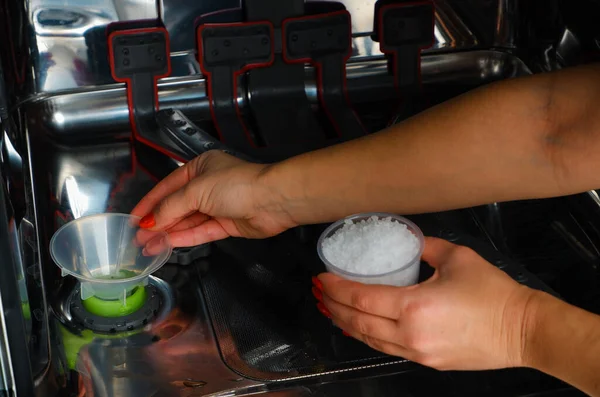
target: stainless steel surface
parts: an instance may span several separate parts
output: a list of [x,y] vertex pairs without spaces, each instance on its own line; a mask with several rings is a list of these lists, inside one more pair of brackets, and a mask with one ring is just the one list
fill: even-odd
[[33,31],[31,54],[32,53],[34,92],[52,92],[72,89],[86,85],[103,84],[111,81],[109,74],[95,71],[108,60],[96,52],[105,47],[103,40],[105,40],[104,29],[110,23],[121,21],[158,18],[157,3],[153,0],[28,0],[25,7],[28,11],[29,24]]
[[494,45],[503,48],[515,48],[517,43],[517,37],[520,13],[518,12],[519,0],[498,0],[497,5],[497,13],[495,35]]
[[[212,1],[206,2],[163,0],[121,0],[117,1],[101,0],[26,0],[25,7],[28,11],[28,23],[33,33],[29,50],[33,84],[31,95],[69,91],[81,88],[113,83],[107,60],[105,28],[109,23],[155,18],[161,15],[170,34],[172,49],[172,77],[200,76],[199,67],[195,57],[195,37],[193,20],[202,14],[233,7],[236,2],[232,0],[221,2]],[[429,51],[463,50],[472,48],[478,44],[478,39],[455,12],[451,0],[438,0],[435,21],[435,43]],[[382,57],[378,43],[374,43],[369,36],[372,30],[375,0],[343,0],[353,18],[353,32],[354,60],[377,57]]]
[[467,49],[478,46],[481,42],[458,14],[452,5],[452,0],[437,0],[435,3],[436,10],[434,31],[435,39],[435,45],[431,48],[437,50],[444,49]]
[[579,37],[571,30],[566,27],[556,49],[557,55],[564,65],[571,65],[576,63],[581,54],[582,50],[582,44]]
[[[29,384],[31,380],[31,369],[27,350],[28,344],[26,327],[27,319],[25,313],[25,306],[28,302],[23,269],[23,262],[20,254],[18,228],[11,200],[6,196],[7,186],[5,179],[5,164],[6,158],[2,158],[0,163],[0,219],[2,230],[1,234],[2,238],[0,250],[2,254],[2,282],[0,290],[0,387],[0,391],[5,392],[9,395],[20,397],[29,394],[33,389],[33,385]],[[2,146],[5,137],[0,136],[0,146]]]
[[[154,280],[168,290],[172,290],[173,299],[167,299],[173,304],[165,306],[158,319],[150,324],[142,335],[114,339],[98,337],[84,343],[79,355],[77,368],[84,390],[97,396],[153,395],[159,391],[168,395],[202,395],[220,391],[258,386],[257,382],[241,379],[222,364],[202,300],[199,284],[199,274],[196,267],[165,267],[156,274],[169,282],[168,286],[159,280]],[[43,180],[50,176],[49,184],[38,184],[37,194],[51,198],[38,201],[39,212],[50,216],[39,216],[41,236],[50,236],[61,224],[75,217],[110,210],[127,212],[156,181],[139,168],[128,142],[72,149],[50,144],[52,149],[33,143],[32,148],[32,167],[36,180]],[[69,324],[70,318],[63,299],[72,290],[73,284],[62,283],[48,256],[48,247],[43,247],[41,254],[46,267],[47,281],[53,287],[50,296],[57,317],[52,320],[54,329],[61,323]],[[55,358],[65,354],[75,343],[70,336],[59,333],[64,341],[53,350]],[[152,341],[142,344],[139,339]],[[200,387],[198,381],[207,382]]]
[[502,208],[502,203],[495,202],[490,204],[478,207],[471,210],[474,215],[474,217],[479,223],[481,229],[497,251],[508,252],[505,238],[506,234],[503,226],[504,218]]
[[[128,140],[129,126],[124,87],[114,85],[108,88],[49,96],[21,104],[21,113],[29,144],[28,161],[31,167],[31,178],[35,182],[36,209],[39,238],[44,242],[66,221],[81,216],[108,211],[128,212],[157,181],[144,168]],[[128,395],[133,386],[141,384],[138,395],[150,395],[155,391],[183,395],[240,395],[269,390],[273,387],[239,377],[222,363],[198,285],[200,275],[195,268],[166,267],[159,277],[168,281],[176,298],[176,304],[166,319],[150,324],[152,332],[178,332],[154,343],[143,345],[98,341],[81,350],[79,374],[85,389],[100,396],[115,396]],[[525,74],[529,71],[522,62],[508,54],[492,51],[478,51],[455,54],[432,54],[426,56],[423,63],[425,84],[456,84],[477,85],[496,80]],[[207,104],[204,99],[204,82],[201,78],[166,79],[160,83],[161,106],[183,106],[187,114],[207,115]],[[65,310],[57,292],[70,286],[61,282],[60,275],[50,261],[46,243],[40,245],[40,263],[44,263],[44,277],[49,286],[46,292],[57,315]],[[358,62],[349,66],[350,87],[358,79],[384,80],[373,89],[378,90],[388,84],[384,61]],[[309,81],[307,92],[316,103],[316,91]],[[316,378],[300,377],[291,381],[316,382]],[[61,350],[58,346],[53,353],[55,361]],[[193,291],[185,288],[186,283],[193,283]],[[367,365],[362,370],[380,370]],[[49,378],[57,370],[49,367]],[[333,371],[330,376],[344,375]]]
[[[86,393],[96,396],[106,397],[121,396],[150,396],[160,392],[166,395],[197,395],[203,395],[225,390],[245,388],[260,385],[255,382],[241,379],[221,363],[213,338],[211,329],[201,302],[200,290],[189,287],[198,276],[193,268],[188,271],[175,268],[167,268],[158,273],[166,275],[173,286],[186,289],[177,291],[179,296],[175,296],[172,286],[154,276],[150,282],[159,288],[164,298],[164,304],[156,319],[139,333],[121,335],[116,338],[98,335],[86,339],[78,352],[75,367],[82,379]],[[69,332],[65,330],[62,336],[67,350],[75,344],[70,341],[75,331]],[[71,315],[67,312],[63,315],[68,319]],[[60,307],[69,307],[68,302]],[[196,307],[190,311],[190,304]]]
[[[24,178],[23,160],[17,149],[18,145],[16,132],[13,128],[12,121],[3,117],[0,139],[0,194],[6,201],[0,200],[1,211],[7,215],[6,223],[7,233],[2,250],[2,277],[4,282],[0,290],[0,385],[16,395],[24,392],[18,384],[24,377],[31,380],[31,370],[39,370],[44,366],[43,357],[36,353],[39,345],[42,351],[47,344],[37,344],[37,338],[44,333],[38,325],[33,325],[35,321],[33,309],[38,307],[38,299],[32,302],[30,298],[30,290],[35,292],[38,286],[32,284],[28,272],[33,267],[28,247],[24,238],[28,230],[27,211],[26,182]],[[22,340],[14,341],[15,331]],[[15,363],[15,356],[24,361]],[[19,373],[26,369],[28,373]],[[14,291],[11,289],[14,282]],[[11,288],[10,292],[5,288]]]
[[0,376],[0,391],[5,390],[10,393],[14,393],[14,383],[15,383],[12,363],[10,359],[10,344],[7,336],[6,329],[7,325],[5,320],[4,311],[2,308],[2,293],[0,290]]
[[29,136],[25,131],[24,136],[26,152],[23,156],[26,160],[24,183],[28,187],[25,199],[27,203],[27,211],[25,217],[26,222],[21,225],[23,241],[22,245],[27,268],[28,282],[35,293],[31,293],[31,297],[36,297],[31,306],[33,317],[36,321],[33,328],[36,344],[30,347],[30,353],[32,364],[32,373],[36,386],[43,382],[50,369],[52,356],[51,351],[51,339],[49,327],[48,292],[46,288],[42,255],[44,245],[42,241],[46,241],[39,231],[40,218],[37,209],[37,199],[35,185],[36,180],[33,176]]
[[595,204],[600,208],[600,195],[598,190],[592,190],[588,192],[588,194]]
[[[309,377],[290,378],[285,382],[260,383],[240,376],[225,365],[220,354],[200,286],[203,270],[209,263],[202,262],[190,267],[165,266],[154,279],[172,293],[172,306],[164,307],[159,318],[147,326],[141,334],[118,338],[97,337],[81,343],[75,372],[66,368],[65,343],[70,338],[60,331],[60,325],[71,325],[66,301],[75,283],[61,278],[48,253],[49,237],[65,222],[81,216],[108,211],[128,212],[157,181],[145,168],[139,154],[131,146],[127,101],[124,86],[113,82],[110,76],[106,54],[104,28],[108,23],[161,16],[170,34],[173,66],[172,76],[158,82],[161,108],[177,107],[193,120],[210,117],[205,84],[195,59],[193,21],[198,15],[238,5],[240,0],[24,0],[28,18],[24,27],[31,34],[29,66],[32,88],[19,92],[18,114],[20,130],[27,152],[20,154],[25,161],[27,185],[33,187],[26,200],[35,199],[19,228],[24,261],[32,303],[35,307],[31,358],[38,396],[51,396],[60,388],[68,392],[98,396],[233,396],[265,393],[273,397],[296,397],[312,395],[346,395],[332,392],[335,384],[321,393],[322,383],[371,377],[372,383],[378,383],[381,375],[395,369],[366,366],[357,373],[331,371],[329,378]],[[423,79],[426,87],[463,87],[467,89],[494,81],[531,73],[525,63],[506,52],[481,49],[482,41],[474,32],[481,32],[463,18],[455,5],[463,0],[437,0],[436,5],[435,44],[422,59]],[[374,0],[342,0],[353,16],[353,57],[347,68],[351,98],[360,106],[370,95],[386,95],[393,85],[378,45],[371,40]],[[485,3],[496,8],[493,42],[497,47],[512,49],[516,44],[516,0],[492,0]],[[503,237],[506,215],[497,203],[484,208],[482,225],[491,235]],[[570,58],[577,39],[566,31],[558,47],[560,54]],[[318,103],[312,68],[307,68],[306,91],[312,103]],[[353,395],[389,395],[370,392],[363,379],[354,380]],[[392,395],[412,377],[395,379],[387,392]],[[237,100],[241,108],[246,108],[246,94],[242,89]],[[164,174],[176,164],[160,169]],[[589,195],[600,203],[596,191]],[[0,353],[3,336],[0,328]]]
[[[50,127],[47,133],[61,135],[65,133],[69,135],[77,131],[98,131],[102,135],[113,136],[129,129],[129,119],[125,88],[121,84],[98,88],[92,91],[85,91],[51,96],[36,101],[31,105],[43,113],[42,118],[45,125]],[[206,114],[208,110],[208,102],[204,100],[206,93],[204,80],[199,78],[167,79],[161,81],[159,89],[160,107],[175,107],[184,111],[188,114]],[[243,101],[241,96],[237,101],[243,106]]]
[[[100,137],[117,136],[129,130],[128,110],[125,90],[123,86],[113,85],[106,88],[97,88],[93,91],[87,91],[48,96],[26,104],[29,114],[35,114],[44,124],[43,132],[59,139],[84,140]],[[422,70],[424,84],[458,84],[477,85],[530,73],[527,66],[517,58],[503,52],[483,51],[437,54],[431,54],[423,57]],[[210,117],[209,106],[206,96],[205,81],[199,77],[180,79],[167,79],[159,82],[159,100],[161,108],[176,107],[191,117]],[[387,73],[385,61],[355,62],[347,67],[350,92],[359,80],[374,81],[368,90],[375,93],[391,89],[391,78]],[[310,68],[307,72],[306,92],[311,102],[317,103],[317,92]],[[242,93],[238,98],[239,107],[244,108],[246,96]],[[359,95],[352,99],[358,104],[369,96]]]

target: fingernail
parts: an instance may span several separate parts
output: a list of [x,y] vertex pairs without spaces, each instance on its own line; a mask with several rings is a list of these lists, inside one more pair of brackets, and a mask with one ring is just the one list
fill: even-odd
[[330,319],[331,319],[332,316],[328,309],[326,308],[322,302],[319,302],[317,305],[318,310],[326,317]]
[[323,287],[322,283],[317,277],[313,276],[312,278],[312,282],[315,287],[320,291],[324,290],[323,289]]
[[144,229],[154,227],[156,224],[155,218],[153,213],[150,213],[146,215],[140,220],[140,222],[139,226]]
[[314,287],[312,289],[312,293],[315,298],[319,301],[321,302],[323,300],[323,296],[321,291],[318,288]]
[[351,337],[351,335],[345,331],[342,331],[342,334],[347,337]]

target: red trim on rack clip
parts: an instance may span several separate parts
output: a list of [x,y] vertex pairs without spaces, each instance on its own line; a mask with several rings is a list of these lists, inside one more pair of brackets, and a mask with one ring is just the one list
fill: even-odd
[[[351,14],[346,10],[301,17],[285,19],[282,23],[282,53],[284,61],[289,64],[308,63],[314,67],[317,73],[317,91],[320,105],[325,112],[328,118],[333,125],[339,137],[343,135],[340,127],[330,112],[323,97],[323,86],[322,63],[310,57],[295,59],[288,59],[287,54],[286,25],[291,22],[315,19],[343,14],[347,14],[349,19],[349,29],[348,33],[349,41],[351,42],[352,33]],[[352,46],[350,42],[347,53],[344,57],[342,74],[343,84],[342,89],[348,106],[355,116],[364,133],[366,131],[352,104],[348,95],[347,84],[346,63],[350,58],[352,54]]]
[[[425,5],[431,6],[433,8],[434,12],[432,16],[432,29],[435,29],[435,6],[433,1],[424,0],[426,1],[419,1],[386,5],[380,8],[377,18],[379,23],[378,31],[380,51],[385,55],[393,54],[394,69],[394,83],[396,90],[399,90],[398,76],[395,73],[396,68],[397,70],[397,65],[400,61],[396,52],[384,49],[382,43],[384,36],[384,31],[383,15],[386,10],[397,8],[403,8],[412,6]],[[422,85],[421,64],[421,55],[418,58],[418,75],[419,85]],[[435,43],[435,37],[432,37],[432,40],[429,44],[419,47],[419,51],[429,48]]]
[[145,138],[139,135],[136,124],[131,85],[131,77],[120,78],[115,75],[115,64],[113,42],[113,38],[116,36],[132,35],[141,33],[162,32],[165,34],[166,42],[167,66],[167,72],[161,75],[154,76],[154,90],[155,110],[159,111],[158,84],[158,80],[171,75],[170,47],[169,42],[169,36],[167,30],[161,26],[154,28],[143,28],[120,31],[115,31],[109,34],[108,40],[109,52],[109,60],[111,67],[111,74],[114,80],[118,82],[125,83],[127,94],[130,124],[133,132],[133,137],[137,140],[154,149],[178,161],[185,163],[187,161],[176,154]]
[[221,142],[225,143],[220,127],[215,116],[213,95],[212,90],[212,82],[211,73],[205,69],[202,61],[203,47],[202,33],[204,29],[214,27],[243,27],[268,24],[270,28],[271,54],[271,59],[267,62],[262,63],[248,64],[233,72],[233,95],[236,114],[247,138],[252,147],[257,147],[251,136],[245,124],[237,101],[238,87],[238,77],[244,73],[252,69],[271,66],[274,62],[274,28],[272,23],[268,21],[262,22],[240,23],[214,24],[205,24],[200,26],[197,31],[198,60],[200,65],[201,70],[206,79],[207,95],[209,99],[209,105],[212,119],[219,136]]

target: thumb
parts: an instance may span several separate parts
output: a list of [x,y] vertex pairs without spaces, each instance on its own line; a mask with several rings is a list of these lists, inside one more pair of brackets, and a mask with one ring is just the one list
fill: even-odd
[[448,262],[458,246],[442,239],[431,237],[425,237],[425,244],[422,256],[422,260],[428,263],[432,268],[439,269],[443,265]]

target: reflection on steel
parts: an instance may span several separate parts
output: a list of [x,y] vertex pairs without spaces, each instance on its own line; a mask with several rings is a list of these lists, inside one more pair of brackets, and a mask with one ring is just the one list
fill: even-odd
[[449,0],[435,1],[436,9],[434,33],[436,41],[435,49],[467,49],[478,45],[479,43],[477,38],[474,34],[455,11],[452,6]]
[[587,193],[594,203],[600,208],[600,195],[598,190],[592,190]]
[[[166,267],[158,272],[169,282],[152,276],[149,283],[159,288],[163,297],[163,305],[156,319],[139,332],[128,333],[116,338],[108,336],[95,335],[86,340],[77,339],[78,331],[68,328],[71,316],[68,310],[73,293],[67,294],[57,303],[59,319],[63,330],[63,342],[68,353],[76,356],[74,367],[81,379],[85,392],[98,397],[147,396],[162,393],[169,395],[180,395],[188,390],[201,388],[201,396],[233,389],[252,389],[261,388],[262,384],[239,377],[222,363],[214,339],[207,315],[202,304],[197,272],[192,268]],[[73,340],[81,340],[82,346],[74,346]],[[178,288],[177,295],[171,288]]]
[[[5,330],[7,325],[5,320],[4,312],[1,305],[0,306],[0,391],[5,390],[10,392],[14,391],[15,383],[12,364],[9,357],[10,351],[10,344]],[[0,302],[1,304],[1,291],[0,293]]]
[[[238,1],[200,2],[194,6],[190,0],[183,3],[163,0],[161,8],[155,0],[96,1],[92,0],[29,0],[26,4],[29,14],[29,22],[34,34],[30,48],[33,76],[33,94],[62,92],[89,86],[104,85],[114,83],[108,65],[105,29],[109,23],[156,18],[160,8],[172,42],[172,76],[177,77],[201,75],[195,58],[193,21],[201,14],[235,6]],[[478,44],[478,40],[453,9],[449,0],[444,0],[436,2],[435,31],[435,43],[429,51],[451,50],[472,48]],[[353,31],[354,61],[365,58],[382,57],[378,43],[373,42],[370,37],[372,29],[375,0],[343,0],[353,18]]]
[[[23,263],[19,242],[17,223],[10,198],[6,196],[7,186],[5,179],[6,159],[2,150],[0,154],[0,219],[2,230],[2,241],[0,241],[0,250],[2,257],[2,270],[0,288],[0,391],[9,395],[29,395],[33,390],[33,385],[27,383],[31,377],[31,364],[27,356],[28,344],[26,323],[30,323],[25,313],[25,306],[29,303],[25,286]],[[0,135],[0,149],[4,144],[4,136]]]
[[[65,222],[77,217],[105,211],[128,212],[156,182],[135,156],[129,142],[129,120],[124,88],[118,84],[104,88],[49,96],[22,104],[23,118],[30,140],[29,160],[35,185],[37,222],[41,240],[45,241]],[[195,395],[234,393],[245,394],[267,390],[264,385],[239,377],[223,364],[205,311],[196,268],[168,267],[162,269],[159,277],[169,283],[175,297],[173,310],[163,312],[168,317],[159,319],[151,324],[152,333],[161,335],[162,340],[144,345],[100,341],[88,345],[80,351],[81,364],[77,367],[86,390],[100,396],[142,395],[142,391],[180,394],[193,389]],[[431,54],[426,56],[423,63],[424,80],[426,84],[448,83],[474,85],[527,73],[527,69],[518,59],[504,53],[489,51],[478,51],[453,54]],[[181,79],[164,79],[160,84],[161,107],[175,106],[190,114],[209,115],[203,79],[196,77]],[[389,85],[390,76],[386,72],[385,60],[354,63],[348,67],[351,92],[357,80],[374,82],[373,89],[377,91]],[[50,288],[54,313],[69,313],[64,306],[64,295],[55,291],[72,291],[73,286],[60,278],[49,258],[47,246],[41,245],[39,254],[41,263],[45,264],[45,278]],[[309,78],[306,91],[316,103],[314,83]],[[71,319],[65,314],[59,321],[67,324]],[[202,386],[197,382],[207,382]]]
[[497,14],[495,36],[495,46],[506,48],[516,48],[517,32],[519,23],[518,2],[517,0],[498,0],[497,9]]
[[25,178],[25,183],[31,187],[26,198],[29,204],[26,219],[30,219],[29,224],[31,227],[24,226],[24,233],[28,230],[34,233],[29,237],[29,245],[28,249],[32,263],[26,263],[28,273],[32,273],[32,277],[35,283],[33,287],[36,293],[38,310],[37,312],[41,319],[35,318],[38,320],[37,325],[39,329],[37,337],[39,339],[38,348],[39,351],[29,350],[32,357],[32,364],[34,383],[37,390],[43,390],[47,388],[55,388],[55,385],[48,385],[49,381],[47,375],[50,369],[51,353],[51,338],[49,328],[48,303],[48,296],[45,281],[43,276],[44,272],[42,264],[45,263],[42,253],[43,241],[45,241],[42,236],[38,227],[40,221],[37,203],[35,184],[36,179],[33,175],[30,140],[29,133],[24,133],[24,137],[27,153],[26,152],[27,165],[26,169],[28,173]]
[[580,55],[582,50],[582,45],[579,38],[569,29],[565,28],[563,35],[556,49],[557,55],[560,59],[563,65],[570,65],[575,63]]
[[[93,91],[64,94],[60,96],[53,96],[37,102],[48,112],[43,119],[47,125],[56,127],[56,133],[60,134],[60,131],[73,131],[73,129],[98,130],[104,135],[112,136],[129,129],[128,120],[128,109],[126,103],[125,91],[122,85],[113,85],[106,88]],[[162,107],[176,107],[187,113],[194,114],[208,110],[208,102],[200,100],[206,96],[204,80],[197,78],[195,79],[164,79],[160,85],[160,101]]]
[[[47,244],[50,237],[62,224],[78,217],[106,211],[127,212],[158,182],[144,167],[130,143],[129,113],[124,86],[113,81],[107,61],[105,27],[112,22],[161,17],[170,33],[173,76],[159,81],[159,100],[162,108],[175,107],[191,118],[210,118],[205,83],[195,59],[193,21],[198,15],[240,4],[238,0],[24,0],[29,19],[24,24],[32,35],[29,49],[33,84],[29,92],[20,92],[19,116],[29,152],[21,154],[28,164],[35,203],[35,223],[32,213],[22,225],[22,241],[30,239],[35,247],[28,271],[37,272],[37,297],[44,301],[42,307],[52,307],[52,325],[71,323],[67,302],[76,282],[61,277],[49,256]],[[62,334],[48,324],[46,313],[40,310],[39,350],[46,356],[39,359],[44,373],[34,370],[39,395],[56,395],[44,389],[48,384],[61,385],[60,370],[80,384],[80,390],[94,396],[205,395],[229,396],[268,392],[272,386],[241,377],[225,366],[218,350],[200,286],[202,264],[195,266],[164,266],[154,280],[172,292],[171,306],[164,306],[160,314],[140,335],[115,339],[97,338],[80,349],[75,372],[64,367],[64,347],[56,343]],[[466,25],[449,0],[437,0],[435,20],[435,45],[423,56],[422,71],[424,84],[469,87],[529,73],[528,69],[519,59],[502,52],[472,49],[482,43],[472,33],[479,30]],[[353,56],[347,68],[350,96],[359,105],[368,97],[393,91],[393,81],[378,45],[371,40],[374,0],[341,0],[353,16]],[[496,41],[505,48],[514,42],[514,29],[507,17],[514,9],[511,0],[496,0],[499,10]],[[318,103],[313,70],[307,67],[306,92],[312,103]],[[302,396],[310,394],[298,387],[288,391],[272,392],[269,396]],[[240,108],[245,109],[247,95],[242,89],[237,100]],[[570,49],[571,36],[565,35],[561,48]],[[301,378],[295,385],[323,380]],[[503,214],[490,211],[491,220],[498,220]],[[53,343],[53,357],[49,357],[49,343]]]
[[111,83],[112,79],[107,68],[106,38],[105,33],[107,25],[114,22],[145,19],[156,19],[158,15],[157,3],[152,0],[124,0],[120,1],[100,0],[29,0],[25,6],[29,11],[29,23],[34,33],[30,52],[36,56],[32,58],[33,79],[35,92],[53,92],[72,89],[83,86]]
[[[151,282],[160,287],[168,298],[157,317],[142,333],[122,338],[95,338],[79,350],[76,368],[85,392],[98,396],[145,396],[160,392],[170,395],[186,395],[186,390],[202,391],[202,395],[226,390],[260,386],[260,384],[246,379],[239,381],[239,377],[222,363],[204,305],[196,266],[185,267],[167,266],[158,272]],[[50,148],[34,140],[31,145],[33,174],[41,183],[36,184],[36,192],[46,199],[38,201],[41,225],[40,232],[45,236],[51,236],[60,225],[74,217],[108,211],[128,212],[156,182],[136,161],[128,142],[89,146],[84,148],[71,149],[54,145]],[[42,247],[41,254],[46,267],[49,284],[55,286],[52,296],[52,304],[58,325],[68,327],[71,320],[67,302],[75,284],[71,279],[61,280],[55,266],[51,265],[47,247]],[[55,347],[55,360],[73,345],[64,346],[70,340],[68,334],[60,333],[64,339],[63,344]],[[200,381],[207,382],[203,387],[193,387]]]
[[[53,96],[28,104],[32,112],[42,112],[46,131],[53,135],[84,140],[97,137],[116,136],[129,130],[129,120],[125,89],[121,86],[112,86],[106,89],[99,89],[95,91],[64,94],[60,96]],[[437,84],[441,83],[456,84],[479,84],[528,73],[527,67],[518,59],[506,53],[490,51],[476,51],[463,53],[431,54],[423,57],[422,66],[424,84]],[[159,83],[159,99],[161,108],[176,107],[192,117],[197,116],[210,117],[209,106],[206,96],[205,83],[201,77],[181,79],[165,79]],[[356,85],[352,82],[358,79],[374,81],[369,89],[374,91],[389,90],[391,85],[385,61],[381,61],[359,62],[348,65],[348,86],[351,92]],[[313,102],[317,103],[317,94],[314,80],[307,80],[306,88],[309,99]],[[244,92],[237,98],[241,108],[245,107]],[[308,70],[309,77],[312,72]]]
[[502,252],[508,252],[507,246],[505,241],[506,237],[503,224],[503,218],[502,203],[492,203],[481,207],[474,211],[482,225],[483,230],[485,230],[488,237],[496,249]]

